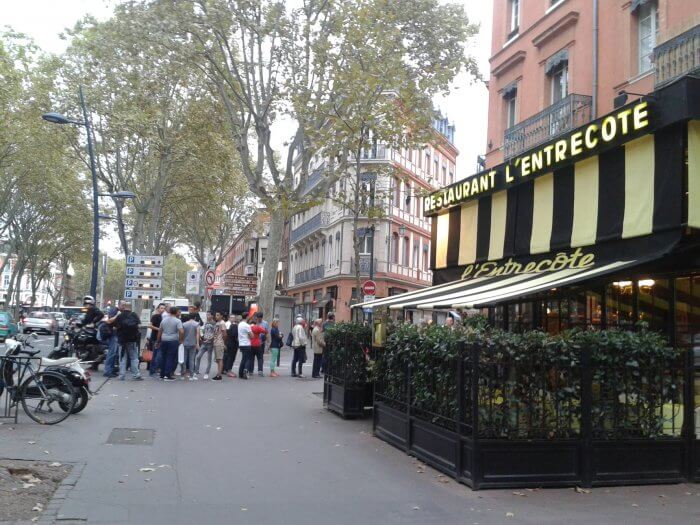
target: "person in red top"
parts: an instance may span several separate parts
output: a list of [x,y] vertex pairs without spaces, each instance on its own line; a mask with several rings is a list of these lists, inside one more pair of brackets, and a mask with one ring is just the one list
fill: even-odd
[[[248,321],[250,325],[252,333],[250,338],[251,344],[251,354],[257,358],[258,366],[258,376],[264,376],[263,369],[263,363],[264,349],[261,338],[261,334],[267,334],[267,331],[262,324],[257,316],[252,316]],[[252,375],[253,369],[248,372]],[[251,364],[253,367],[254,361]]]

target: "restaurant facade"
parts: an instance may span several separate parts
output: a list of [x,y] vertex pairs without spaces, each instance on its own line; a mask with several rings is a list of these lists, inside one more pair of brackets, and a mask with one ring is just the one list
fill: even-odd
[[[671,346],[685,350],[682,373],[677,384],[683,396],[669,434],[676,442],[624,442],[625,448],[609,448],[613,462],[629,452],[623,471],[631,461],[640,469],[629,476],[619,472],[600,477],[599,483],[700,479],[700,235],[700,78],[690,75],[620,107],[614,111],[498,165],[436,191],[424,199],[425,213],[433,217],[431,252],[433,287],[360,305],[410,317],[412,311],[478,310],[487,315],[492,326],[516,333],[536,329],[555,335],[572,328],[640,330],[643,326],[665,335]],[[514,463],[525,464],[525,475],[509,474],[490,485],[482,478],[471,486],[516,486],[526,480],[538,484],[572,483],[574,479],[548,474],[538,477],[537,454],[556,463],[559,445],[545,442],[533,458],[523,460],[522,449],[508,449]],[[375,404],[375,433],[392,442],[386,422],[398,414]]]

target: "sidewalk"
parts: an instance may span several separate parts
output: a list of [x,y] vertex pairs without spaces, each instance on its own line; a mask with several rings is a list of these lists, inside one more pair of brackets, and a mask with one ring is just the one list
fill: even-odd
[[[0,426],[0,456],[85,464],[80,478],[59,509],[59,522],[178,524],[182,523],[319,524],[493,524],[656,524],[665,522],[700,523],[700,485],[607,488],[579,494],[573,490],[513,490],[473,492],[371,436],[371,421],[345,421],[323,409],[319,393],[322,389],[322,380],[295,380],[286,375],[279,378],[164,383],[156,380],[107,382],[84,412],[52,428],[30,423],[25,416],[16,427],[7,422]],[[153,444],[106,444],[114,428],[154,430]],[[148,439],[148,432],[125,431],[126,441]],[[141,467],[155,470],[141,473]]]

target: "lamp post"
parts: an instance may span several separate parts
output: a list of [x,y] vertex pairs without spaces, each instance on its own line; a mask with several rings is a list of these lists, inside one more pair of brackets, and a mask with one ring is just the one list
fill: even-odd
[[[83,121],[68,118],[59,113],[53,112],[49,112],[42,115],[42,119],[52,123],[63,125],[70,124],[84,126],[86,130],[88,151],[89,155],[92,180],[93,202],[93,243],[92,266],[90,290],[90,294],[93,298],[96,296],[98,276],[99,254],[99,206],[98,199],[100,195],[98,192],[97,175],[92,136],[92,130],[84,98],[82,86],[79,86],[79,95],[83,116]],[[135,198],[134,194],[130,192],[117,192],[112,194],[102,194],[110,196],[114,198]]]

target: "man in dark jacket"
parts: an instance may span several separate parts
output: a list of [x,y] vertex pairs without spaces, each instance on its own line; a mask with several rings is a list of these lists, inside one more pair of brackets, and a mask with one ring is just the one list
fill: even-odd
[[119,359],[119,379],[124,381],[126,373],[127,361],[130,362],[130,367],[134,381],[142,379],[139,368],[140,319],[132,310],[132,305],[128,302],[122,302],[119,312],[114,323],[120,348]]
[[238,350],[238,326],[239,316],[231,314],[229,327],[227,329],[226,349],[224,357],[223,372],[229,377],[234,378],[238,376],[232,371]]

